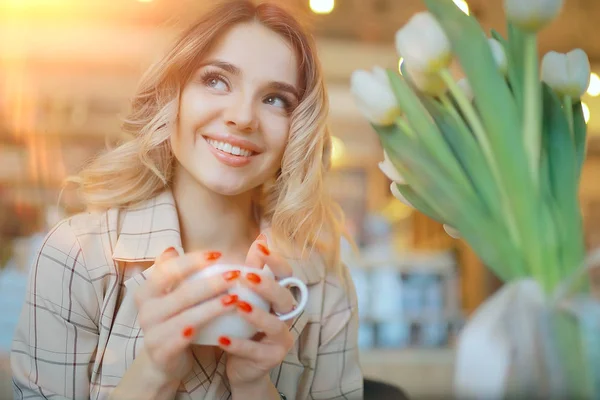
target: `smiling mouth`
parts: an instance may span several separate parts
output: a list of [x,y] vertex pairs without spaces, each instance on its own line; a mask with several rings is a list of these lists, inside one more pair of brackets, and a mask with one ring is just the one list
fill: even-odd
[[254,151],[237,146],[235,146],[229,143],[208,138],[205,137],[206,141],[214,148],[224,153],[235,156],[240,157],[250,157],[258,153],[254,152]]

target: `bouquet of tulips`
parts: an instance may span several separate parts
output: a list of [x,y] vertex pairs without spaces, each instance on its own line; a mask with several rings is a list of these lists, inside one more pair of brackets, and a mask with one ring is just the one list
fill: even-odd
[[[595,374],[583,360],[586,351],[578,325],[570,319],[553,320],[547,324],[527,325],[548,310],[551,303],[585,264],[584,240],[578,190],[586,146],[586,126],[580,99],[589,85],[590,65],[585,51],[577,49],[565,54],[550,52],[544,56],[540,66],[537,53],[537,33],[560,13],[562,0],[504,0],[507,23],[506,38],[494,30],[488,38],[474,17],[466,15],[451,0],[423,0],[429,10],[415,15],[395,35],[397,54],[404,59],[400,71],[376,67],[371,71],[354,71],[350,85],[357,105],[379,136],[385,154],[380,168],[392,181],[391,190],[396,198],[443,224],[450,236],[464,238],[489,268],[508,285],[477,312],[464,330],[459,345],[459,371],[469,371],[456,378],[463,394],[490,398],[499,393],[524,395],[538,392],[540,379],[514,366],[510,354],[516,350],[522,358],[535,359],[534,350],[529,350],[543,325],[557,341],[556,347],[566,343],[574,355],[566,361],[574,372],[565,386],[570,395],[574,386],[579,386],[576,393],[583,396],[591,394]],[[454,62],[464,75],[460,80],[450,71]],[[506,326],[517,323],[522,329],[517,336]],[[506,380],[518,370],[517,384]],[[477,365],[474,360],[486,361],[486,365]]]

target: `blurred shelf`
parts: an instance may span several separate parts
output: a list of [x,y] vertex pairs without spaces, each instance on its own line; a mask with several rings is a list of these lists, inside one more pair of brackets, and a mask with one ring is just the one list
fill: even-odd
[[366,365],[373,364],[390,366],[390,364],[395,366],[404,365],[421,365],[428,364],[453,365],[455,361],[456,350],[452,347],[442,347],[438,348],[411,348],[397,349],[383,348],[364,350],[360,350],[360,356],[361,364]]
[[450,311],[450,310],[443,313],[430,313],[424,312],[417,315],[403,315],[401,314],[393,318],[379,318],[367,315],[363,316],[359,316],[360,323],[367,323],[376,324],[391,323],[404,322],[420,324],[427,323],[435,323],[439,322],[450,323],[461,323],[464,318],[460,312],[456,311]]
[[353,263],[352,267],[368,269],[373,269],[387,267],[392,267],[401,272],[429,272],[439,274],[454,274],[457,263],[454,253],[450,251],[442,252],[414,252],[399,253],[392,258],[386,257],[378,257],[368,255]]
[[412,399],[452,399],[455,356],[455,349],[448,348],[424,349],[411,348],[403,349],[377,349],[361,351],[360,356],[361,367],[365,377],[389,383],[401,388]]

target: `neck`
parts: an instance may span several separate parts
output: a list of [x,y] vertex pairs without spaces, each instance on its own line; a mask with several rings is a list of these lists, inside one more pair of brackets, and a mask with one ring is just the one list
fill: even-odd
[[252,201],[252,192],[232,196],[222,195],[214,192],[199,183],[183,168],[178,165],[175,171],[173,186],[173,195],[177,206],[183,247],[186,252],[195,251],[219,251],[233,260],[230,261],[244,261],[246,253],[252,242],[259,235],[259,225],[255,218]]

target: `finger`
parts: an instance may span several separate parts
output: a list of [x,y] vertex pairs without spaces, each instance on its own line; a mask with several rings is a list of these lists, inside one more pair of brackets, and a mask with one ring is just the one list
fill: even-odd
[[277,365],[284,359],[291,347],[289,347],[281,343],[271,343],[259,342],[246,339],[237,338],[221,337],[219,340],[219,347],[228,353],[243,358],[254,361],[258,365],[265,365],[269,366],[269,364]]
[[288,325],[276,316],[262,309],[255,307],[244,301],[238,301],[237,306],[238,314],[239,314],[261,332],[262,332],[271,340],[278,340],[279,337],[286,336],[289,332]]
[[281,285],[273,279],[266,277],[262,277],[258,274],[257,274],[251,272],[244,275],[241,280],[243,284],[271,303],[273,310],[277,313],[281,314],[291,312],[297,304],[292,292],[287,288]]
[[267,237],[261,233],[255,240],[250,247],[245,261],[245,265],[255,268],[262,269],[265,263],[262,258],[261,253],[258,247],[257,248],[258,244],[267,245]]
[[174,247],[169,247],[155,259],[155,265],[160,265],[170,259],[178,257],[179,255],[177,251]]
[[171,258],[159,264],[156,264],[157,269],[153,271],[147,283],[147,296],[152,297],[161,296],[178,285],[180,282],[199,270],[213,263],[221,257],[221,252],[210,251],[202,253],[196,252],[190,253],[177,257]]
[[[184,281],[174,290],[166,296],[156,299],[151,307],[146,307],[140,313],[140,318],[150,325],[167,319],[189,308],[223,293],[234,285],[240,275],[240,270],[231,270],[224,273],[202,278]],[[152,315],[145,315],[146,312]]]
[[267,242],[262,240],[257,240],[251,248],[249,253],[252,252],[252,257],[255,257],[261,261],[254,261],[262,266],[266,264],[277,278],[283,278],[293,276],[293,270],[289,264],[281,255],[276,252],[272,251]]
[[235,308],[237,300],[237,296],[233,295],[226,295],[205,302],[197,306],[187,310],[166,322],[155,327],[145,334],[145,345],[157,355],[157,358],[167,359],[176,355],[184,348],[193,342],[197,334],[202,328],[205,325],[217,317],[233,311]]
[[[178,251],[173,247],[169,247],[155,259],[155,262],[153,268],[156,270],[160,269],[160,266],[170,259],[178,257]],[[145,284],[138,289],[135,294],[135,299],[139,307],[150,295],[149,285]],[[158,274],[160,272],[155,272]]]

